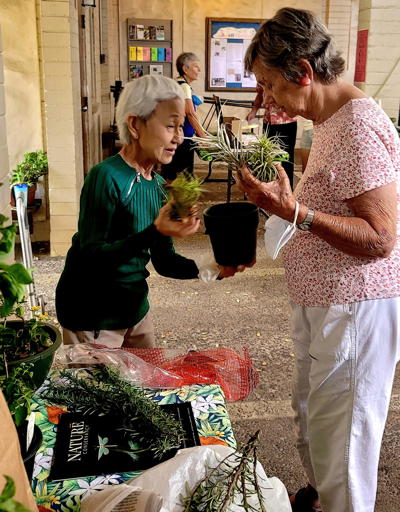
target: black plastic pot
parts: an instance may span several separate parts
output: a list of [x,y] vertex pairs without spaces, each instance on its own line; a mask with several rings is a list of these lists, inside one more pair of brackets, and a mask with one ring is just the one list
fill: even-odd
[[249,264],[253,262],[256,256],[257,230],[259,219],[258,208],[250,202],[233,202],[213,205],[204,211],[204,220],[206,231],[210,238],[216,262],[221,265],[228,266],[233,266]]
[[17,428],[18,436],[20,444],[21,453],[24,463],[25,468],[29,481],[31,481],[32,477],[34,462],[36,454],[42,443],[43,438],[42,433],[40,429],[36,424],[34,427],[34,431],[33,438],[28,450],[26,450],[26,442],[27,426],[28,424],[26,420],[21,426]]

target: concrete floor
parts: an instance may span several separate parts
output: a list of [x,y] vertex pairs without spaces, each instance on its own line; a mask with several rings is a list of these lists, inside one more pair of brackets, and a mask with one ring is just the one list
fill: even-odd
[[[163,278],[152,271],[148,281],[150,289],[150,298],[159,345],[172,348],[201,349],[222,346],[237,348],[243,345],[248,347],[260,377],[260,385],[245,401],[227,404],[235,435],[239,442],[245,442],[251,434],[260,429],[259,457],[268,475],[279,477],[291,492],[304,485],[305,479],[293,441],[290,382],[293,366],[293,354],[289,331],[289,312],[284,274],[281,262],[267,260],[263,246],[263,219],[261,219],[258,239],[257,262],[254,267],[232,278],[210,284],[194,281],[180,281]],[[379,487],[376,512],[398,512],[400,508],[400,408],[399,404],[400,388],[399,372],[397,371],[387,426],[385,432],[379,469]],[[63,266],[63,258],[52,258],[38,254],[35,278],[37,290],[46,294],[48,311],[54,311],[54,289]],[[210,250],[209,240],[202,227],[199,233],[185,240],[178,240],[175,245],[178,252],[190,258]],[[226,184],[209,183],[204,185],[207,191],[201,204],[202,209],[216,202],[225,201]],[[241,194],[233,186],[233,200],[243,200]]]

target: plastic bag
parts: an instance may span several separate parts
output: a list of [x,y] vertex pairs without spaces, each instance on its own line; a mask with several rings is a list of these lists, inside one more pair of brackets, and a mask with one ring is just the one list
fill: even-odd
[[[183,449],[178,451],[175,457],[144,472],[138,477],[131,480],[124,485],[121,501],[130,492],[126,489],[128,485],[134,486],[135,490],[141,489],[148,493],[155,493],[162,498],[162,507],[160,512],[183,512],[183,507],[180,500],[180,495],[187,496],[187,485],[192,490],[211,468],[215,467],[225,458],[235,451],[231,448],[220,446],[208,446]],[[291,506],[286,489],[281,481],[277,477],[268,478],[261,464],[257,461],[257,473],[262,489],[263,503],[268,512],[291,512]],[[100,509],[95,506],[100,503],[102,512],[111,512],[116,509],[106,507],[102,497],[102,493],[111,492],[106,489],[83,500],[81,508],[82,512],[93,512]],[[227,508],[227,512],[241,512],[245,509],[240,503],[240,498],[236,498],[235,502]],[[256,507],[258,503],[254,496],[249,496],[249,503]],[[130,511],[144,512],[145,509],[133,508]]]
[[150,388],[174,388],[194,384],[217,384],[221,386],[227,401],[235,401],[244,399],[255,389],[259,381],[259,376],[253,367],[251,358],[246,347],[236,350],[226,347],[222,347],[201,351],[194,351],[184,352],[180,350],[156,348],[150,349],[114,349],[88,344],[64,345],[57,354],[55,363],[59,366],[67,366],[71,364],[110,364],[117,368],[124,377],[134,384]]

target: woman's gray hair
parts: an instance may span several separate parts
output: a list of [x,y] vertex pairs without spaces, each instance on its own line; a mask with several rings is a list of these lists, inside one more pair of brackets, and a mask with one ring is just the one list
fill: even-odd
[[177,58],[176,62],[176,66],[179,76],[184,76],[184,73],[183,66],[190,64],[188,63],[194,61],[199,61],[199,59],[196,54],[195,54],[191,52],[187,52],[180,54]]
[[131,135],[128,128],[127,121],[128,117],[132,115],[137,117],[144,121],[149,119],[160,102],[177,98],[184,100],[182,89],[176,81],[170,78],[160,75],[147,75],[136,79],[126,84],[119,98],[116,110],[116,118],[120,139],[123,144],[129,144],[131,141]]
[[247,50],[245,57],[245,69],[251,72],[257,57],[266,66],[279,69],[286,80],[295,82],[304,74],[299,63],[299,59],[305,59],[309,61],[316,75],[322,82],[327,84],[335,82],[345,68],[345,62],[339,51],[335,48],[333,40],[327,29],[323,24],[312,12],[293,8],[283,8],[278,10],[274,17],[264,23],[257,32]]

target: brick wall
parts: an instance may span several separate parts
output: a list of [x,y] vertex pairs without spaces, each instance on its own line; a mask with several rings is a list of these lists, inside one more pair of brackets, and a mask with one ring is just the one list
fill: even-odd
[[44,93],[49,169],[50,234],[52,255],[64,255],[70,246],[71,238],[76,230],[77,224],[80,191],[83,183],[82,146],[82,127],[81,123],[78,16],[75,0],[61,0],[55,1],[41,0],[41,34],[44,77]]

